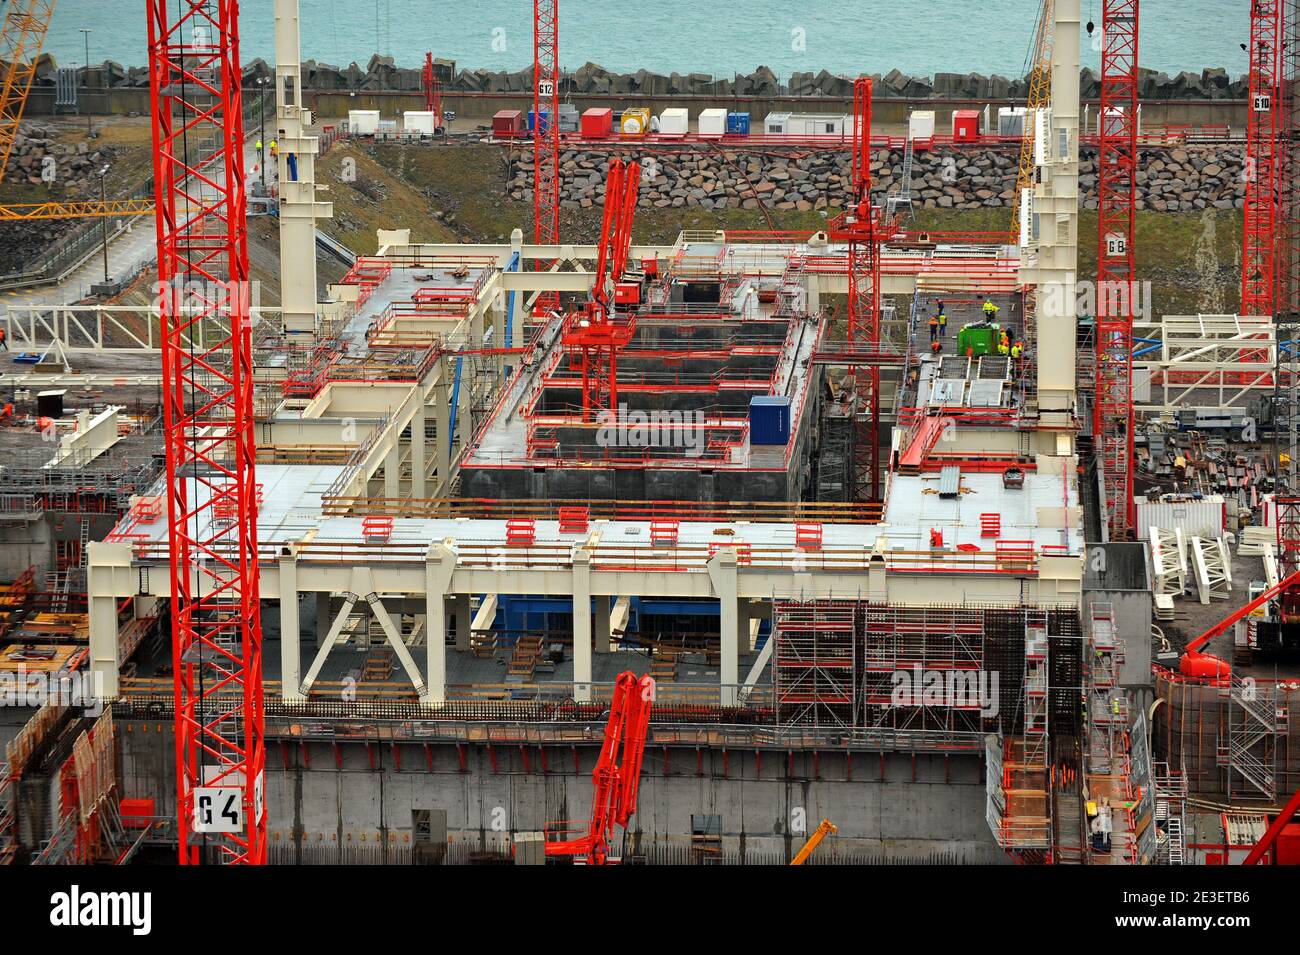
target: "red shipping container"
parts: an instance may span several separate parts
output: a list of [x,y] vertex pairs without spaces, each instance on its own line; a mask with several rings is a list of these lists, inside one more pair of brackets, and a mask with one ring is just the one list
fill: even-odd
[[1280,865],[1300,865],[1300,824],[1292,823],[1284,827],[1278,836],[1276,844],[1276,862]]
[[128,829],[135,829],[146,828],[151,822],[155,814],[155,800],[142,798],[132,799],[120,799],[119,813],[123,826]]
[[601,139],[608,138],[612,132],[613,113],[611,108],[590,108],[583,112],[581,119],[581,134],[583,139]]
[[494,136],[503,137],[513,137],[521,135],[524,129],[524,114],[518,110],[501,110],[493,115],[492,126]]
[[955,110],[952,115],[952,130],[954,141],[959,142],[977,142],[980,138],[980,125],[981,113],[976,110]]

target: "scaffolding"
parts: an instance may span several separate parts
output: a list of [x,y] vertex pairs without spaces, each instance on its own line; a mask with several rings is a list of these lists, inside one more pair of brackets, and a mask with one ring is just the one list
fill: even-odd
[[1273,804],[1277,799],[1277,764],[1279,740],[1287,736],[1289,717],[1287,704],[1279,697],[1276,682],[1245,678],[1233,673],[1219,688],[1219,694],[1226,704],[1227,725],[1218,742],[1217,762],[1225,771],[1225,788],[1229,798],[1262,798]]
[[858,623],[858,603],[851,601],[815,600],[806,602],[776,601],[773,608],[774,678],[778,725],[790,725],[848,727],[859,725],[857,676],[859,669],[857,629]]
[[1186,805],[1188,793],[1186,777],[1181,767],[1177,771],[1171,770],[1167,762],[1158,761],[1153,764],[1154,776],[1155,821],[1157,829],[1155,864],[1174,865],[1186,865],[1186,849],[1188,841]]

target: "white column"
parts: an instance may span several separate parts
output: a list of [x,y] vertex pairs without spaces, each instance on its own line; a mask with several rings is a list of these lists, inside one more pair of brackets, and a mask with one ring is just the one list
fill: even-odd
[[281,681],[281,696],[288,701],[298,701],[302,699],[299,689],[301,679],[299,597],[297,582],[297,554],[292,553],[279,557],[279,587]]
[[87,549],[87,577],[89,640],[90,658],[95,690],[106,700],[116,699],[120,694],[119,675],[120,667],[117,604],[119,598],[134,593],[135,587],[127,588],[132,576],[130,545],[90,542]]
[[426,557],[426,624],[428,632],[426,647],[426,688],[423,702],[440,704],[446,700],[446,597],[456,566],[456,554],[441,543],[430,544]]
[[586,702],[591,700],[592,662],[592,630],[591,623],[590,554],[584,548],[575,549],[573,560],[573,584],[574,698],[577,702]]
[[316,633],[315,646],[318,648],[323,645],[327,637],[332,619],[331,609],[331,594],[327,591],[316,592]]
[[739,623],[737,561],[734,549],[726,548],[718,551],[708,562],[708,570],[713,589],[720,602],[720,622],[721,656],[720,663],[721,705],[736,705],[739,677]]
[[274,128],[267,128],[267,136],[278,140],[280,263],[282,318],[284,327],[298,341],[314,341],[317,330],[317,275],[315,241],[316,219],[332,217],[332,204],[316,201],[315,158],[319,150],[318,137],[305,135],[305,128],[311,124],[310,112],[304,108],[300,66],[299,0],[275,0],[275,84],[274,97],[276,112]]

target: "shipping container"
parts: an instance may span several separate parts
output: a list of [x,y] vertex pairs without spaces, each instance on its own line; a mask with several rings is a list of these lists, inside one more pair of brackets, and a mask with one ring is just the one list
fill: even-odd
[[980,138],[980,129],[981,113],[976,110],[954,110],[952,114],[952,134],[955,142],[977,142]]
[[376,110],[349,110],[348,117],[348,125],[349,131],[352,135],[369,136],[375,135],[379,127],[380,112]]
[[610,108],[590,108],[583,112],[581,119],[581,131],[584,139],[605,139],[612,133],[613,114]]
[[540,110],[541,120],[541,126],[539,131],[536,125],[537,120],[533,110],[529,110],[527,116],[527,127],[530,132],[538,132],[547,133],[549,110]]
[[501,110],[494,114],[492,122],[493,135],[499,137],[515,137],[523,134],[524,128],[523,112],[516,110]]
[[434,112],[428,111],[408,111],[403,114],[403,129],[407,134],[431,137],[435,135],[436,129],[436,116]]
[[1225,499],[1220,495],[1210,495],[1201,498],[1147,503],[1139,500],[1136,505],[1136,531],[1139,540],[1149,539],[1149,529],[1154,526],[1167,531],[1181,530],[1186,538],[1197,537],[1210,538],[1222,536],[1224,529]]
[[795,135],[815,137],[838,136],[844,135],[846,129],[845,116],[841,115],[819,114],[791,114],[789,124],[789,131]]
[[750,445],[772,445],[783,446],[789,443],[791,431],[791,400],[789,396],[762,395],[751,397],[749,410],[750,426]]
[[909,114],[908,129],[908,135],[914,142],[932,140],[935,134],[935,113],[931,110],[914,110]]
[[701,137],[721,137],[727,132],[728,116],[726,109],[716,108],[702,110],[698,119],[698,132]]
[[1000,107],[998,111],[998,135],[1006,137],[1020,137],[1024,135],[1026,107]]
[[643,136],[649,132],[651,114],[649,109],[644,107],[624,109],[620,123],[620,131],[623,135],[634,136]]
[[729,112],[727,115],[727,133],[735,135],[749,135],[751,127],[750,113],[746,112]]
[[659,116],[659,133],[667,135],[686,135],[689,131],[689,111],[684,108],[666,108]]
[[769,135],[790,135],[790,128],[791,114],[787,112],[774,112],[767,115],[764,121],[764,132]]

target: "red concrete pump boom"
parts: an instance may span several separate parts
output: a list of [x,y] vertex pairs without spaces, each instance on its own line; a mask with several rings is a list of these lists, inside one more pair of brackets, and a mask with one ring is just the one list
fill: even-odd
[[[563,340],[582,376],[582,407],[584,420],[600,409],[618,413],[617,361],[619,352],[631,338],[636,325],[629,309],[621,321],[615,321],[612,306],[620,301],[631,306],[637,303],[639,285],[622,282],[631,245],[632,224],[638,196],[640,169],[639,164],[612,159],[609,165],[601,230],[598,241],[594,283],[590,300],[583,309],[567,316]],[[634,293],[625,299],[619,293],[627,287]]]
[[1258,844],[1254,847],[1243,862],[1243,865],[1254,865],[1259,864],[1273,847],[1281,833],[1300,809],[1300,790],[1297,790],[1282,810],[1273,821]]
[[635,813],[649,719],[655,691],[655,681],[648,675],[639,678],[631,672],[623,672],[616,680],[600,755],[593,772],[593,801],[587,833],[579,838],[568,840],[550,837],[561,834],[548,826],[545,854],[549,856],[585,857],[587,864],[602,865],[608,861],[609,843],[615,824],[624,827]]
[[1258,608],[1288,589],[1300,586],[1300,571],[1293,573],[1188,643],[1180,663],[1180,670],[1185,676],[1220,678],[1228,676],[1230,672],[1228,664],[1214,656],[1200,652],[1210,641]]

